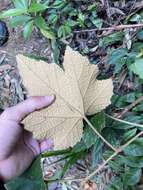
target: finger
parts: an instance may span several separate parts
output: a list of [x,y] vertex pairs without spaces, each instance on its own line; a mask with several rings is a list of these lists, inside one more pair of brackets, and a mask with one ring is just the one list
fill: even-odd
[[49,96],[37,96],[31,97],[24,101],[20,103],[15,106],[8,108],[1,114],[1,118],[6,119],[13,120],[18,122],[22,120],[24,118],[29,114],[37,110],[39,110],[46,107],[50,105],[54,102],[55,98],[55,96],[53,95]]
[[41,142],[40,142],[39,146],[40,144],[40,153],[42,153],[46,151],[53,150],[54,146],[54,144],[53,140],[49,138],[49,139],[44,140]]
[[39,144],[37,140],[33,138],[33,136],[32,132],[30,132],[26,130],[24,130],[23,141],[26,147],[30,150],[31,150],[32,154],[33,152],[34,157],[35,157],[40,154],[40,149]]
[[54,149],[53,148],[53,144],[54,146],[53,140],[51,138],[39,141],[33,138],[33,134],[30,132],[26,130],[24,130],[24,135],[23,137],[24,143],[27,147],[28,148],[31,150],[34,156],[38,156],[40,153],[50,150]]

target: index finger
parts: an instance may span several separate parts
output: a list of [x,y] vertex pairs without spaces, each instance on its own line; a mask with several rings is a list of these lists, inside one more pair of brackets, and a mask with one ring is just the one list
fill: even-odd
[[28,115],[33,112],[37,110],[39,110],[46,107],[51,105],[54,101],[55,100],[55,96],[53,95],[49,96],[36,96],[28,98],[29,99],[22,101],[24,102],[19,103],[15,106],[8,108],[1,114],[0,118],[3,119],[13,120],[19,122],[23,119]]

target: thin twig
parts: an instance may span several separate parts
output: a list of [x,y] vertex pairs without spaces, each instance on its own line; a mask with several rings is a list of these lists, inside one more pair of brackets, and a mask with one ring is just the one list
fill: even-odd
[[[121,151],[123,151],[123,149],[127,147],[129,145],[139,137],[143,134],[143,131],[142,131],[139,133],[130,140],[125,144],[121,146]],[[143,127],[143,126],[142,125],[142,127]]]
[[116,89],[119,90],[120,89],[124,82],[126,78],[127,73],[127,69],[125,68],[121,73],[119,77],[119,82],[120,80],[119,85],[120,86]]
[[103,169],[106,164],[116,156],[118,155],[118,154],[117,150],[116,152],[113,153],[115,154],[113,154],[106,160],[93,172],[91,174],[85,178],[83,183],[85,183],[95,175],[101,170]]
[[75,182],[73,181],[77,182],[81,182],[86,178],[84,177],[80,178],[76,178],[66,177],[68,178],[58,179],[54,179],[52,180],[48,179],[44,179],[44,181],[49,183],[56,182],[57,181],[62,183],[63,182]]
[[116,148],[115,148],[102,136],[95,128],[92,124],[87,118],[85,115],[84,118],[83,118],[89,126],[96,134],[97,135],[101,138],[103,142],[109,146],[112,150],[116,152]]
[[124,108],[124,110],[120,113],[117,115],[116,114],[116,118],[120,118],[126,113],[133,108],[138,104],[143,101],[143,96],[140,97],[128,106]]
[[141,24],[137,24],[125,25],[119,25],[111,27],[103,28],[95,28],[91,29],[79,30],[74,31],[74,33],[88,32],[93,31],[111,31],[109,30],[113,31],[111,30],[115,31],[131,28],[143,28],[143,23],[139,23]]
[[116,156],[118,155],[118,153],[122,152],[124,149],[125,148],[128,146],[140,136],[143,134],[143,132],[142,130],[139,134],[134,137],[129,141],[125,144],[123,145],[119,148],[118,148],[116,152],[113,153],[115,154],[113,154],[105,161],[104,161],[102,165],[101,165],[93,172],[88,176],[85,178],[84,183],[90,179],[100,171],[106,164]]
[[141,124],[134,123],[120,119],[107,114],[106,114],[108,117],[116,121],[127,124],[132,126],[137,127],[143,128],[143,125]]
[[[85,183],[100,171],[104,168],[106,164],[110,161],[121,152],[134,141],[143,134],[143,131],[142,131],[134,137],[129,141],[116,150],[116,152],[115,152],[106,160],[93,172],[91,174],[84,178],[75,178],[77,179],[69,178],[65,178],[60,180],[56,179],[58,180],[52,180],[54,181],[65,182],[70,181],[70,182],[74,181],[78,182],[76,181],[82,182],[82,185]],[[133,124],[131,125],[137,125],[135,124],[131,123]],[[50,181],[49,179],[48,182]]]

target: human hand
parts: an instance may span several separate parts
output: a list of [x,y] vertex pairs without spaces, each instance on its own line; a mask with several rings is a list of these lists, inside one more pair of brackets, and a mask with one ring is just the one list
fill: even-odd
[[36,156],[43,152],[48,150],[52,148],[53,144],[52,139],[47,139],[40,142],[32,137],[32,133],[24,129],[24,127],[21,123],[22,119],[23,119],[29,114],[35,111],[51,105],[55,99],[55,97],[53,96],[41,96],[37,97],[31,97],[15,106],[6,109],[0,116],[0,178],[5,182],[10,180],[18,176],[24,172],[30,165]]

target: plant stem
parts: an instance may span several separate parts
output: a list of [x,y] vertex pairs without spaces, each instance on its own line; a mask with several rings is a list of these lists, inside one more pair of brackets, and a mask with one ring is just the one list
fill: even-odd
[[71,148],[64,150],[50,151],[42,154],[42,157],[48,157],[60,155],[67,153],[69,153],[71,150]]
[[95,28],[91,29],[79,30],[74,31],[74,33],[90,32],[95,31],[113,31],[111,30],[115,31],[131,28],[143,28],[143,24],[131,24],[129,25],[119,25],[111,27],[103,28]]
[[116,150],[116,152],[113,152],[115,153],[111,155],[107,160],[102,163],[104,164],[102,164],[93,172],[88,176],[85,178],[84,183],[90,179],[102,169],[106,164],[116,156],[118,155],[118,153],[122,152],[124,149],[125,148],[138,138],[140,136],[143,134],[143,132],[142,130],[139,134],[134,137],[129,141],[125,144],[121,146],[121,147]]
[[143,96],[140,97],[128,106],[124,108],[124,110],[119,114],[115,116],[118,118],[120,118],[126,113],[133,108],[138,104],[143,101]]
[[143,128],[143,125],[141,124],[134,123],[120,119],[114,117],[110,115],[106,114],[106,116],[116,121],[127,124],[133,126]]
[[109,146],[112,150],[116,152],[116,148],[115,148],[102,136],[95,128],[87,118],[85,115],[84,118],[83,118],[94,132],[101,138],[103,142]]

